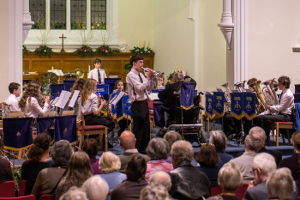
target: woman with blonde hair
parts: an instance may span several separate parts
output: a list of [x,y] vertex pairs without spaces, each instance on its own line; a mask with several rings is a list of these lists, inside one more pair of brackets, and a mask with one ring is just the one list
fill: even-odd
[[57,187],[55,199],[59,199],[61,195],[62,195],[68,191],[72,186],[81,187],[86,180],[92,176],[93,176],[93,173],[90,164],[88,155],[84,152],[77,152],[72,155],[70,159],[70,163],[66,174],[61,180]]
[[49,100],[50,100],[49,96],[45,96],[44,99],[44,106],[42,109],[42,103],[43,105],[42,99],[38,98],[41,93],[41,86],[40,82],[36,81],[31,81],[27,86],[26,90],[23,95],[19,103],[19,105],[24,114],[25,117],[31,117],[36,118],[40,116],[43,117],[46,112],[47,112],[49,105]]
[[84,85],[83,88],[82,92],[82,96],[81,111],[84,116],[85,121],[86,125],[103,125],[108,127],[108,133],[112,131],[114,129],[115,125],[113,121],[111,119],[99,116],[98,115],[103,107],[106,103],[105,99],[100,99],[100,106],[98,106],[99,104],[99,99],[97,95],[96,96],[95,91],[97,87],[97,81],[93,79],[88,79]]

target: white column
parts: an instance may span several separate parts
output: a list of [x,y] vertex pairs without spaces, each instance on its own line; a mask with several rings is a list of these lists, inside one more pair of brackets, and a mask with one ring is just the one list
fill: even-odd
[[200,34],[199,33],[199,12],[200,4],[199,0],[193,0],[193,10],[191,10],[192,14],[191,13],[190,18],[194,20],[194,75],[193,77],[198,84],[196,89],[200,90],[199,89],[200,85],[199,78],[199,41]]
[[27,36],[29,31],[34,23],[31,19],[31,15],[29,11],[29,0],[23,0],[23,23],[22,21],[23,25],[23,35],[22,42],[24,43],[25,40]]
[[91,30],[91,2],[92,1],[88,0],[86,4],[86,24],[87,22],[86,26],[86,30]]
[[227,49],[231,49],[232,32],[233,32],[234,25],[232,22],[231,2],[231,1],[232,0],[223,0],[223,11],[221,21],[222,22],[218,25],[224,36],[227,44]]

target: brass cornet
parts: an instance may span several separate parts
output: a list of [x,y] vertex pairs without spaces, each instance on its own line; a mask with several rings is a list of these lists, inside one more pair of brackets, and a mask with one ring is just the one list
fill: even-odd
[[152,76],[156,76],[160,74],[160,73],[155,71],[155,70],[148,68],[141,67],[143,68],[145,72],[150,72],[154,75]]

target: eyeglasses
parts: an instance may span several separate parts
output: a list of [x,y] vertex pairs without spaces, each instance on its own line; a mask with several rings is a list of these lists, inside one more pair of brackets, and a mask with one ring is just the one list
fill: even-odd
[[259,169],[257,168],[256,168],[251,171],[250,172],[251,175],[254,175],[254,171],[257,171]]

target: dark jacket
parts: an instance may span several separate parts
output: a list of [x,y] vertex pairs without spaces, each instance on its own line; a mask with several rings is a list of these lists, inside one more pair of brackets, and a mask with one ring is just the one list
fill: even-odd
[[204,173],[199,171],[194,167],[193,167],[189,161],[182,161],[172,170],[168,172],[171,178],[172,184],[172,186],[170,192],[169,192],[172,197],[179,200],[187,200],[191,199],[196,200],[202,200],[202,195],[206,198],[210,196],[210,182],[208,178]]
[[158,96],[161,102],[163,102],[165,107],[171,108],[175,108],[176,104],[176,94],[175,96],[174,92],[178,92],[182,84],[180,81],[175,83],[166,85],[165,89],[164,90],[159,92]]

